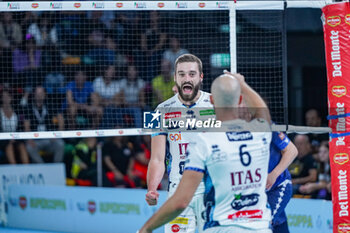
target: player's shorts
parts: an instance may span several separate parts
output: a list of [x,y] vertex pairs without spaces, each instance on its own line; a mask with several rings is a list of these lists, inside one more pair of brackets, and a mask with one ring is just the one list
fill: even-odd
[[167,224],[166,223],[164,232],[167,233],[195,233],[197,228],[199,233],[203,232],[204,221],[202,217],[202,213],[204,210],[203,198],[203,194],[196,194],[192,199],[188,207],[176,218]]
[[271,229],[264,229],[254,230],[240,227],[236,226],[215,226],[217,227],[212,227],[205,230],[204,233],[272,233]]
[[281,224],[287,221],[287,217],[285,212],[285,208],[290,200],[292,196],[292,185],[291,180],[287,179],[275,188],[267,192],[268,202],[270,205],[271,209],[272,221],[272,226],[282,225]]

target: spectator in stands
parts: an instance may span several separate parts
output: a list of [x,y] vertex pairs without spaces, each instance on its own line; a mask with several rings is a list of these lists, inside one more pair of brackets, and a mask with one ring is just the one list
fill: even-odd
[[87,29],[87,38],[89,47],[86,55],[85,56],[85,63],[98,64],[114,64],[116,54],[115,53],[115,48],[116,46],[112,38],[106,36],[108,33],[105,24],[101,21],[102,11],[93,11],[91,14],[91,18],[88,23],[89,27]]
[[[306,112],[305,116],[306,126],[315,127],[321,127],[322,125],[322,120],[319,111],[315,109],[310,109]],[[328,134],[315,134],[310,133],[308,136],[312,146],[313,153],[317,153],[319,147],[321,142],[327,140],[328,140]]]
[[146,189],[147,185],[147,174],[148,164],[150,159],[151,141],[151,136],[149,135],[144,135],[141,137],[141,141],[136,148],[136,152],[134,165],[133,170],[133,174],[139,178],[141,182],[141,187]]
[[169,40],[169,46],[170,48],[166,50],[165,51],[163,54],[163,59],[167,60],[170,62],[171,66],[171,74],[174,75],[175,69],[175,62],[178,57],[184,54],[190,53],[189,52],[189,51],[185,49],[181,48],[180,41],[178,37],[174,35],[172,35]]
[[[8,90],[3,90],[1,94],[1,105],[0,112],[1,132],[15,132],[18,130],[20,122],[19,119],[12,106],[12,96]],[[1,141],[0,144],[1,148],[5,151],[7,162],[11,164],[23,163],[25,164],[29,163],[29,158],[26,150],[23,141],[17,140],[9,140]]]
[[15,22],[12,18],[12,13],[8,12],[2,12],[2,19],[0,23],[0,64],[2,64],[0,67],[0,76],[4,82],[13,83],[12,76],[12,53],[14,49],[21,45],[22,41],[22,32],[19,24]]
[[114,65],[110,65],[106,67],[106,68],[103,76],[97,77],[93,82],[93,89],[99,97],[99,102],[103,107],[120,106],[122,102],[122,94],[120,85],[115,79],[115,67]]
[[128,114],[132,115],[133,120],[134,124],[133,126],[138,127],[142,126],[141,118],[142,119],[142,110],[145,106],[145,94],[144,90],[145,86],[145,82],[138,76],[138,71],[134,65],[129,65],[128,67],[127,78],[122,79],[119,83],[123,94],[124,106],[126,107],[125,112]]
[[171,64],[169,60],[163,59],[161,63],[161,74],[155,77],[152,81],[152,89],[154,96],[153,103],[153,107],[155,107],[160,103],[168,99],[174,95],[174,91],[172,90],[175,85],[175,84],[172,73],[171,72]]
[[[74,81],[68,83],[66,87],[66,100],[63,106],[63,111],[67,110],[68,119],[69,123],[68,128],[75,129],[77,123],[84,128],[91,127],[95,130],[98,126],[103,113],[103,108],[99,106],[98,95],[94,92],[92,83],[85,80],[88,79],[87,78],[83,70],[79,70],[75,72]],[[92,122],[91,126],[85,123],[90,120]],[[78,123],[77,120],[77,116],[79,116]]]
[[41,50],[37,48],[35,42],[34,38],[31,34],[27,34],[25,38],[24,45],[20,48],[14,50],[13,55],[13,68],[15,77],[18,82],[24,82],[25,92],[23,97],[21,101],[21,106],[26,106],[28,103],[29,94],[32,93],[33,86],[34,87],[42,84],[41,76],[39,71],[41,58]]
[[331,181],[331,177],[329,159],[329,148],[328,143],[327,141],[323,141],[319,149],[317,156],[319,163],[317,164],[318,182],[313,182],[307,183],[304,185],[300,186],[299,191],[300,193],[305,194],[312,194],[313,197],[320,199],[326,199],[331,200],[331,195],[329,191],[328,193],[327,186],[328,185],[329,185]]
[[8,12],[3,12],[2,15],[2,20],[0,23],[0,48],[2,49],[6,48],[7,49],[13,49],[20,45],[22,41],[22,34],[20,25],[14,21],[13,21],[12,17],[12,13]]
[[93,186],[97,186],[97,138],[85,138],[76,145],[73,151],[73,160],[72,164],[71,173],[72,178],[78,179],[89,180]]
[[139,107],[143,108],[145,105],[145,101],[144,92],[145,82],[138,76],[138,72],[135,65],[129,65],[128,67],[127,78],[122,79],[119,84],[124,96],[124,105],[127,107]]
[[107,142],[103,147],[103,159],[105,166],[107,170],[107,176],[115,187],[134,187],[139,186],[139,181],[137,177],[133,174],[132,170],[134,163],[134,154],[132,142],[128,142],[128,137],[115,136],[110,140],[112,141]]
[[294,143],[298,150],[298,156],[289,167],[289,170],[291,174],[292,178],[293,190],[293,194],[297,194],[300,186],[310,182],[315,182],[317,179],[317,175],[316,164],[311,153],[311,145],[309,139],[306,135],[297,135],[294,139]]
[[[64,126],[64,122],[62,118],[56,116],[57,114],[48,107],[46,103],[46,94],[44,88],[38,85],[35,90],[33,103],[27,109],[25,117],[24,126],[25,131],[49,131],[54,130],[58,128],[58,130],[63,130]],[[64,141],[61,139],[43,139],[35,140],[31,139],[27,141],[26,146],[32,162],[39,163],[44,163],[43,159],[40,155],[43,151],[46,155],[46,153],[53,154],[53,162],[57,163],[63,161],[64,149]],[[57,121],[56,123],[53,121]]]
[[57,41],[58,41],[57,30],[54,24],[52,23],[51,18],[51,14],[49,13],[42,13],[39,18],[39,22],[34,22],[29,26],[27,30],[27,34],[29,34],[33,36],[35,40],[37,46],[42,48],[47,45],[56,45]]
[[150,24],[141,35],[141,42],[140,40],[141,46],[141,56],[137,56],[138,62],[137,66],[146,69],[141,72],[145,75],[145,79],[148,83],[159,71],[159,65],[162,55],[165,44],[166,43],[167,35],[162,29],[161,24],[160,26],[161,20],[157,11],[150,11],[149,16]]
[[[82,43],[82,41],[86,41],[86,33],[83,33],[84,25],[87,25],[85,17],[86,13],[83,11],[63,11],[59,13],[58,17],[59,19],[58,24],[56,24],[58,39],[58,45],[60,49],[62,58],[68,58],[72,56],[80,56],[84,50],[87,43]],[[77,49],[78,46],[81,49]]]

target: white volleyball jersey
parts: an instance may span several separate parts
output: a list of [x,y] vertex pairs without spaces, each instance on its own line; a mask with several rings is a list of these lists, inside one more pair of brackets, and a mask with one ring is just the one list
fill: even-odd
[[204,173],[205,192],[204,196],[205,212],[205,223],[204,230],[216,226],[226,226],[230,225],[242,227],[254,230],[261,229],[268,229],[271,218],[270,209],[267,202],[267,197],[265,193],[265,189],[268,172],[269,149],[271,138],[270,126],[266,120],[256,119],[248,123],[242,120],[236,120],[222,123],[225,125],[230,125],[235,131],[199,133],[194,137],[194,141],[190,143],[188,150],[188,159],[186,162],[185,170],[192,170]]
[[[173,127],[171,132],[154,134],[156,135],[163,134],[167,136],[166,166],[169,179],[169,195],[171,195],[175,192],[176,188],[180,181],[185,165],[186,157],[186,153],[190,139],[194,133],[188,131],[184,132],[176,131],[176,127]],[[157,108],[161,113],[164,120],[169,121],[176,122],[177,119],[190,118],[200,119],[215,118],[214,110],[209,98],[210,94],[206,92],[200,91],[201,95],[197,102],[190,106],[184,105],[179,99],[178,94],[160,104]],[[195,193],[202,193],[205,191],[203,181]]]

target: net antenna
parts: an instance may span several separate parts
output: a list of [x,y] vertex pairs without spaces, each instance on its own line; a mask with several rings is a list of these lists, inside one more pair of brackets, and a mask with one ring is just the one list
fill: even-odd
[[[0,61],[0,79],[2,99],[6,99],[15,114],[13,118],[14,122],[0,132],[0,139],[24,139],[90,137],[146,134],[143,130],[143,113],[154,109],[162,100],[156,92],[165,86],[154,80],[168,67],[162,58],[174,58],[164,53],[172,46],[178,46],[185,51],[197,55],[203,63],[205,77],[203,89],[209,92],[211,81],[226,69],[244,74],[249,84],[268,99],[272,115],[279,126],[287,131],[294,128],[288,124],[284,110],[287,106],[281,96],[285,96],[286,85],[282,78],[286,66],[283,41],[284,25],[283,13],[286,7],[309,7],[320,8],[331,0],[318,1],[161,1],[80,1],[0,2],[1,21],[8,20],[16,23],[17,35],[4,43],[7,46],[1,47],[2,55]],[[40,88],[44,88],[44,97],[45,114],[51,115],[45,125],[40,121],[43,113],[40,103],[43,94]],[[35,54],[34,59],[24,59],[34,47]],[[47,31],[45,39],[40,34],[44,24]],[[170,62],[169,72],[173,71],[173,62]],[[39,108],[39,115],[35,114],[35,108]],[[170,93],[164,89],[163,94]]]

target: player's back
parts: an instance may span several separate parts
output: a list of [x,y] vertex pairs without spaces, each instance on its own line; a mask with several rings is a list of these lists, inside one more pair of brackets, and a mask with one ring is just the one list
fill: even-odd
[[[213,133],[198,134],[196,141],[195,150],[189,149],[189,162],[186,166],[186,170],[193,166],[193,169],[204,169],[205,193],[204,200],[206,208],[205,215],[206,220],[205,229],[216,226],[227,225],[234,225],[254,229],[267,229],[271,218],[270,211],[267,207],[267,198],[265,193],[265,189],[268,170],[269,149],[271,138],[271,134],[268,123],[263,120],[255,120],[249,123],[239,120],[224,122],[236,130],[241,126],[243,131],[232,131]],[[260,130],[260,132],[250,132],[254,130]],[[202,165],[196,167],[197,162]]]

